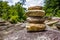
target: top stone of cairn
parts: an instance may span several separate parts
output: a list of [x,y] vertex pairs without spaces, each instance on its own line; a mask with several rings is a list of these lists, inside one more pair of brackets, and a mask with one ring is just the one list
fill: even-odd
[[28,10],[42,10],[42,6],[32,6],[34,7],[29,7]]

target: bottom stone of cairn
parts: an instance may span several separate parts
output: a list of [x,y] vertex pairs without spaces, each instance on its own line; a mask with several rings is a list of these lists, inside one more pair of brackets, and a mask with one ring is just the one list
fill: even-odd
[[45,30],[46,27],[45,24],[35,24],[29,23],[28,25],[27,23],[26,29],[27,27],[27,31],[41,31]]

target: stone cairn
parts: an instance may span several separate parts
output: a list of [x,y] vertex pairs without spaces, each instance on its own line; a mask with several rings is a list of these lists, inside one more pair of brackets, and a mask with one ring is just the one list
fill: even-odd
[[40,6],[35,6],[33,7],[29,7],[27,12],[26,15],[28,16],[27,19],[27,24],[26,25],[27,31],[41,31],[45,30],[46,27],[44,23],[45,19],[43,18],[45,14],[45,11],[41,9],[43,8]]

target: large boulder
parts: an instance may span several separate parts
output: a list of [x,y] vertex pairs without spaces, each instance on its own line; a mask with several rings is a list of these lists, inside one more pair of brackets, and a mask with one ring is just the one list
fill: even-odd
[[28,10],[42,10],[42,6],[32,6],[34,7],[29,7]]
[[41,31],[45,30],[46,27],[45,24],[34,24],[30,23],[26,25],[27,31]]
[[45,11],[43,10],[28,10],[26,14],[28,16],[39,16],[43,17],[45,15]]
[[28,17],[27,20],[28,22],[33,23],[44,23],[45,19],[44,18],[40,18]]

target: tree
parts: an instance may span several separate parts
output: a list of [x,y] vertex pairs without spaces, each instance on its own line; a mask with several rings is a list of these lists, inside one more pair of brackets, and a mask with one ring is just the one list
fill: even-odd
[[2,8],[3,10],[2,5],[2,1],[0,1],[0,18],[2,15]]
[[59,10],[60,10],[60,0],[45,0],[45,5],[44,10],[46,11],[46,15],[48,14],[52,14],[51,15],[53,14],[53,16],[56,16],[57,15]]
[[25,12],[24,8],[23,8],[21,3],[19,2],[14,5],[10,6],[9,7],[8,2],[4,1],[0,1],[0,17],[4,19],[5,20],[12,22],[10,23],[15,23],[20,22],[26,20]]
[[[19,1],[18,4],[17,2],[15,6],[18,13],[19,17],[20,20],[25,20],[26,19],[24,7],[23,9],[22,4],[21,5]],[[24,19],[22,19],[22,18],[23,18]]]
[[8,19],[8,13],[9,7],[8,2],[4,1],[6,2],[2,2],[2,16],[4,19]]

